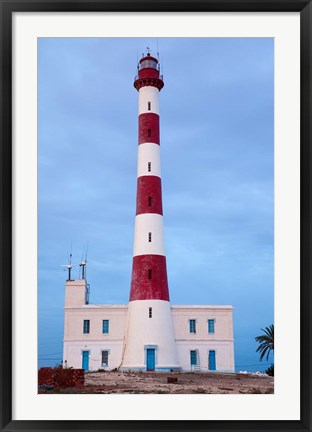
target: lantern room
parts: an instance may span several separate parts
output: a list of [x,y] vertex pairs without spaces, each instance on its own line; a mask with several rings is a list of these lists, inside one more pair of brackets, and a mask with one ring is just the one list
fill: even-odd
[[151,55],[148,51],[146,55],[142,57],[138,64],[138,73],[136,77],[135,76],[134,87],[139,91],[140,87],[148,86],[152,86],[156,87],[160,90],[163,88],[164,84],[162,75],[160,75],[159,67],[159,63],[157,59],[151,56]]

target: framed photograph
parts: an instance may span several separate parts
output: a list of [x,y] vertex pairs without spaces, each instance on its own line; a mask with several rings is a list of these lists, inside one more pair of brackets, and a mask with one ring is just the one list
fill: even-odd
[[[89,2],[1,1],[2,45],[2,113],[1,160],[2,164],[1,325],[1,430],[227,430],[311,430],[310,338],[310,239],[311,1],[206,1],[201,3]],[[37,376],[41,367],[79,370],[86,384],[65,390]]]

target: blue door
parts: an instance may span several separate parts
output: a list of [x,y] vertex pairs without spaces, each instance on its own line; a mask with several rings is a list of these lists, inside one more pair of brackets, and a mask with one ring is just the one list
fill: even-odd
[[89,369],[89,351],[83,351],[82,354],[82,368],[86,371],[90,370]]
[[147,362],[147,371],[154,371],[155,369],[155,349],[148,349],[146,350]]
[[209,370],[216,370],[216,360],[215,351],[213,350],[214,351],[209,351]]

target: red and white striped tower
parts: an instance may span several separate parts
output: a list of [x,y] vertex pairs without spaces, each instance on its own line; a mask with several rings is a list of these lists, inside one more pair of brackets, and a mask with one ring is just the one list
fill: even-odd
[[150,55],[149,50],[146,56],[142,57],[138,65],[138,74],[135,79],[134,86],[139,91],[139,111],[138,168],[135,232],[132,275],[124,355],[122,365],[123,369],[164,371],[172,369],[179,369],[174,334],[169,297],[163,229],[163,217],[160,163],[159,104],[159,94],[164,85],[163,79],[160,74],[158,60]]

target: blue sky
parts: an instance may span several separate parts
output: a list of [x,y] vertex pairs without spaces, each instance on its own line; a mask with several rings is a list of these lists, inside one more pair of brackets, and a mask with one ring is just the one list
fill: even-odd
[[[274,40],[269,38],[159,38],[158,45],[165,86],[160,95],[161,112],[160,117],[162,178],[165,238],[171,304],[233,304],[234,310],[235,363],[237,370],[264,370],[273,358],[260,364],[254,337],[274,321],[274,225],[274,140]],[[88,246],[87,279],[91,286],[91,303],[127,303],[129,297],[134,233],[137,163],[137,109],[138,95],[133,86],[137,60],[149,45],[154,56],[157,51],[157,39],[125,38],[40,38],[38,42],[38,186],[39,222],[38,277],[39,365],[54,365],[62,359],[64,290],[66,274],[61,266],[66,263],[72,245],[74,270],[73,277],[78,279],[78,264]]]

